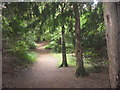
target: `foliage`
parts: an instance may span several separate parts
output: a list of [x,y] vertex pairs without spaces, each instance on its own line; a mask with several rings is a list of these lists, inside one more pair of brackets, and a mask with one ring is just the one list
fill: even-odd
[[[29,25],[33,26],[34,25],[30,23],[35,21],[34,20],[36,21],[36,19],[32,19],[31,21],[30,17],[31,19],[31,13],[33,13],[29,11],[32,11],[28,8],[33,7],[31,6],[37,3],[32,4],[28,3],[9,3],[11,4],[5,3],[6,7],[7,8],[3,9],[3,32],[2,30],[3,34],[3,45],[4,45],[3,49],[5,49],[4,51],[10,52],[14,54],[15,56],[16,54],[21,56],[22,59],[24,56],[24,59],[29,60],[32,62],[33,60],[34,62],[35,56],[31,57],[31,55],[30,55],[25,51],[29,51],[31,49],[36,48],[36,44],[35,41],[37,37],[36,36],[36,31],[34,31],[33,27],[30,27],[29,29]],[[23,6],[25,7],[20,7]],[[33,16],[32,18],[34,18]]]
[[35,62],[37,58],[37,54],[34,52],[30,52],[27,51],[23,52],[19,54],[20,58],[23,58],[21,59],[25,60],[25,62],[31,63]]
[[16,41],[18,42],[14,42],[16,43],[10,47],[10,51],[15,53],[16,52],[21,52],[25,51],[29,49],[29,46],[23,41]]
[[[75,22],[72,3],[58,2],[30,2],[26,2],[22,3],[16,2],[15,3],[11,2],[9,5],[9,3],[5,3],[6,8],[4,9],[3,10],[2,16],[3,30],[2,29],[3,37],[3,51],[5,51],[13,53],[18,53],[19,56],[26,59],[27,60],[34,61],[33,59],[35,55],[32,56],[33,52],[31,55],[27,53],[32,49],[36,49],[36,40],[37,42],[44,41],[49,42],[49,44],[45,46],[46,49],[50,49],[53,52],[61,53],[61,34],[62,26],[64,23],[65,31],[65,38],[66,50],[68,54],[73,53],[75,53],[75,26],[74,28]],[[106,65],[107,61],[105,60],[107,59],[106,44],[104,32],[105,32],[103,16],[103,8],[102,3],[99,3],[95,5],[94,3],[82,3],[77,5],[79,5],[80,15],[81,33],[81,36],[82,40],[81,40],[83,48],[83,55],[84,61],[90,63],[88,67],[91,63],[94,68],[103,64]],[[75,60],[72,56],[68,56],[68,64],[75,66]],[[65,8],[63,12],[61,12],[63,6]]]
[[46,44],[45,49],[49,49],[53,51],[51,52],[57,52],[55,53],[60,52],[61,52],[61,45],[59,45],[54,41],[50,42],[47,46]]

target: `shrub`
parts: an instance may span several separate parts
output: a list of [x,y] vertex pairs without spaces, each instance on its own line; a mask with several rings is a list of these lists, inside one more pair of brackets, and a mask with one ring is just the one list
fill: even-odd
[[19,52],[21,52],[29,50],[29,46],[27,45],[25,41],[20,40],[11,45],[9,51],[14,53]]
[[26,62],[31,63],[35,62],[37,59],[37,54],[34,52],[25,51],[25,52],[20,53],[19,56],[21,58],[26,61]]
[[51,41],[48,45],[45,46],[45,49],[48,49],[52,51],[53,52],[58,52],[56,53],[61,52],[61,45],[57,44],[55,41]]
[[31,44],[30,45],[30,49],[36,49],[37,46],[35,42]]

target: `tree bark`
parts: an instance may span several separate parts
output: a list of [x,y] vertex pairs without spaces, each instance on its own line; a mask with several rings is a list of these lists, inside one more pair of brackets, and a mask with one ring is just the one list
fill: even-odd
[[65,29],[63,24],[62,29],[62,33],[61,31],[62,35],[61,43],[62,45],[62,65],[61,63],[60,67],[64,66],[67,67],[68,66],[67,62],[66,51],[65,40],[64,33],[65,33],[64,29]]
[[119,86],[120,80],[120,2],[118,3],[116,2],[112,3],[114,2],[109,3],[107,2],[105,3],[104,4],[104,16],[106,31],[107,48],[108,55],[109,65],[109,72],[110,82],[111,88],[117,88]]
[[87,75],[87,74],[84,67],[82,53],[82,47],[80,35],[80,17],[77,3],[75,3],[77,2],[73,3],[73,5],[75,16],[75,31],[76,45],[76,51],[75,49],[76,57],[77,65],[76,76],[79,77],[80,76],[81,77]]
[[[64,16],[62,15],[63,22],[62,25],[62,29],[61,33],[62,35],[61,39],[62,49],[61,47],[62,55],[62,65],[61,63],[60,67],[64,67],[62,66],[67,67],[68,66],[67,62],[66,51],[65,38],[65,34],[64,21]],[[64,2],[63,5],[62,9],[61,14],[63,14],[63,11],[65,7],[65,6]]]

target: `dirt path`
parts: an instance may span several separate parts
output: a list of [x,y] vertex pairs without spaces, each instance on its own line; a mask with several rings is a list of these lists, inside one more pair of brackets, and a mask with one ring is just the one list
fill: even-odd
[[107,88],[109,87],[108,76],[105,74],[98,73],[90,74],[90,75],[83,78],[76,78],[74,74],[75,70],[75,68],[74,67],[62,68],[57,68],[57,60],[51,55],[50,55],[48,51],[43,48],[45,44],[43,43],[39,44],[37,50],[34,51],[39,54],[38,59],[38,61],[31,66],[31,68],[21,73],[21,77],[14,78],[14,82],[10,82],[13,84],[13,87],[20,88]]

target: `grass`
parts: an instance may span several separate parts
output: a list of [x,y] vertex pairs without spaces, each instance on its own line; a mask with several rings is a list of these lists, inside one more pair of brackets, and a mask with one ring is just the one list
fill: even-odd
[[[67,62],[69,66],[76,66],[76,60],[75,56],[74,56],[71,54],[67,54]],[[51,53],[56,59],[57,57],[58,62],[57,64],[59,67],[62,62],[62,54],[60,53]],[[85,68],[89,68],[93,66],[92,65],[88,63],[86,59],[84,59],[84,64]]]
[[[90,62],[89,59],[85,58],[83,59],[84,63],[84,66],[87,72],[90,73],[94,73],[101,72],[101,70],[100,72],[101,68],[95,69],[97,68],[93,67],[95,66],[90,63],[88,62]],[[76,67],[76,60],[75,56],[74,56],[71,54],[67,54],[67,60],[68,66],[72,66]],[[57,66],[59,67],[61,65],[62,61],[62,54],[60,53],[51,53],[53,57],[54,56],[57,60]],[[104,69],[104,68],[103,67],[103,69]],[[106,71],[105,70],[105,72],[106,72]]]
[[[75,58],[76,57],[72,56],[72,54],[67,54],[67,62],[69,66],[76,66],[76,63]],[[57,60],[58,63],[57,64],[58,68],[61,64],[62,62],[62,54],[60,53],[51,53]]]

